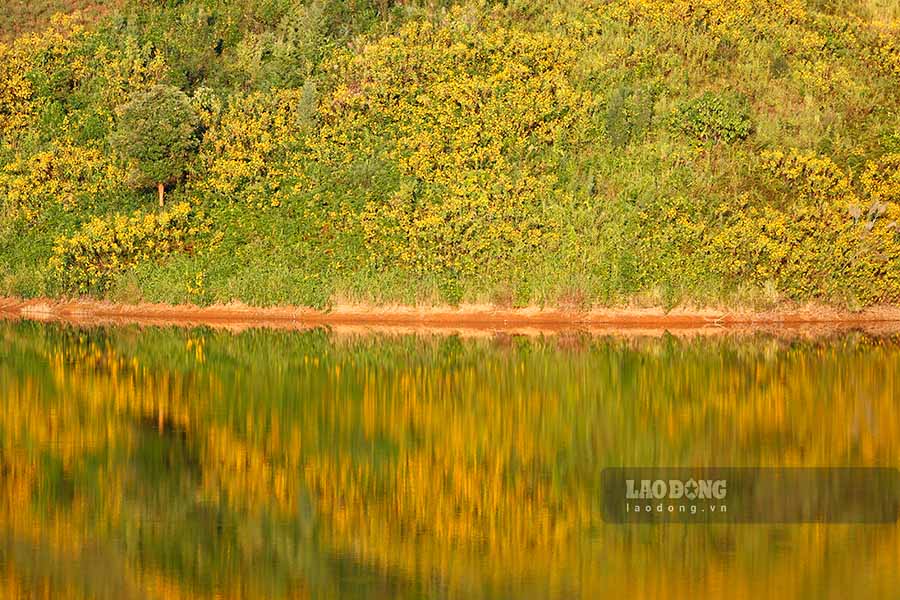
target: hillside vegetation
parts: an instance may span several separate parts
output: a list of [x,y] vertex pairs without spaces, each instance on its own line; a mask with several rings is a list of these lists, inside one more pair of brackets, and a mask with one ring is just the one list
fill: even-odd
[[154,2],[105,3],[102,11],[55,16],[43,30],[15,35],[0,50],[0,294],[30,297],[88,295],[126,301],[287,303],[321,306],[340,301],[585,305],[626,303],[766,305],[814,300],[852,308],[900,300],[900,6],[893,0],[580,0],[480,2],[361,0],[173,0]]
[[0,40],[9,40],[24,33],[42,29],[48,26],[56,13],[77,13],[77,18],[83,21],[90,21],[105,13],[113,6],[117,5],[120,0],[5,0],[2,13],[0,13]]

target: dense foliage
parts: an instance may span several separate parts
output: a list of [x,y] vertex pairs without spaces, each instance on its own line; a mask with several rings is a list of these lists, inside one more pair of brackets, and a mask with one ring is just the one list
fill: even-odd
[[94,218],[86,224],[73,236],[60,238],[55,245],[50,263],[60,277],[66,288],[84,292],[103,288],[111,277],[141,261],[163,258],[173,252],[190,250],[190,239],[201,230],[196,222],[197,218],[188,203],[179,203],[166,212],[147,215],[138,210],[129,217],[118,215],[110,219]]
[[[172,197],[207,215],[188,246],[161,253],[138,248],[131,259],[92,275],[89,293],[125,300],[325,304],[339,300],[424,302],[491,301],[502,304],[751,303],[816,300],[854,307],[900,299],[900,5],[882,0],[563,0],[559,2],[436,2],[251,0],[158,2],[131,0],[55,19],[0,46],[0,294],[30,296],[84,293],[84,284],[59,277],[51,259],[60,239],[95,239],[85,233],[98,218],[108,223],[151,208],[155,192],[142,185],[168,183]],[[168,101],[133,111],[155,91],[169,90]],[[163,122],[179,143],[174,146],[159,135]]]
[[164,186],[182,176],[198,145],[197,136],[198,120],[188,97],[179,89],[166,85],[154,85],[145,91],[135,92],[129,102],[117,109],[118,127],[111,137],[111,145],[133,168],[133,182],[137,187],[158,186],[160,207],[164,204]]

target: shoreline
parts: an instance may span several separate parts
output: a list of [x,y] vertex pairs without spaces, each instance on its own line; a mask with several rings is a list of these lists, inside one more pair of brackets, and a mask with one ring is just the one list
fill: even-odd
[[240,331],[248,328],[309,329],[323,326],[348,332],[394,331],[398,332],[497,333],[545,334],[578,331],[601,334],[659,335],[669,332],[677,335],[764,331],[769,332],[825,333],[850,330],[861,330],[879,333],[900,333],[900,306],[877,306],[854,312],[818,305],[786,307],[765,311],[680,308],[595,308],[587,310],[531,307],[507,308],[486,304],[462,304],[458,306],[428,306],[339,304],[327,310],[296,306],[257,307],[236,303],[203,306],[148,303],[122,304],[90,299],[55,300],[46,298],[25,299],[0,297],[0,319],[68,323],[78,325],[167,325],[187,327],[206,326]]

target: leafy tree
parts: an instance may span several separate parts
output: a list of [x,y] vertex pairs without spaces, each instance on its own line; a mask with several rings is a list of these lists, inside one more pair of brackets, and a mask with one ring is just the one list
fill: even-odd
[[134,94],[128,102],[117,109],[119,120],[112,142],[117,151],[134,165],[134,183],[139,187],[155,185],[158,191],[160,207],[164,202],[165,186],[183,174],[189,161],[197,150],[199,120],[186,94],[176,88],[166,85],[154,85],[148,89]]

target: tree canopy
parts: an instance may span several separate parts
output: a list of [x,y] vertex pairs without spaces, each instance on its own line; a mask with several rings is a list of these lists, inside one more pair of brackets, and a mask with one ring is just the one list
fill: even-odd
[[118,127],[113,134],[112,140],[114,148],[133,165],[133,182],[138,188],[155,185],[159,188],[161,204],[164,186],[181,176],[198,147],[198,118],[186,94],[173,86],[159,84],[133,94],[129,101],[117,109]]

